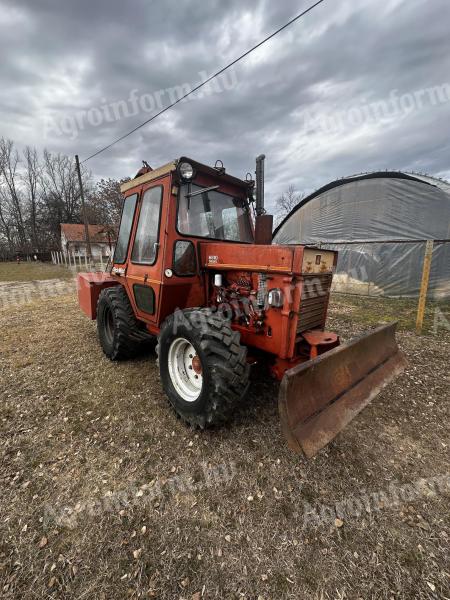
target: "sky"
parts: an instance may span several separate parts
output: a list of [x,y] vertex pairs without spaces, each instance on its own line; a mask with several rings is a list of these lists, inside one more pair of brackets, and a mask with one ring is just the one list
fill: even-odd
[[[133,176],[145,159],[154,168],[183,155],[211,165],[220,158],[229,173],[244,178],[247,172],[254,172],[256,155],[266,154],[266,194],[269,207],[289,185],[306,194],[335,179],[359,172],[394,169],[426,173],[450,179],[450,5],[448,0],[327,0],[203,89],[103,153],[84,163],[96,178]],[[310,5],[313,0],[296,2],[199,0],[95,0],[0,0],[0,135],[14,140],[19,149],[26,145],[85,158],[138,125],[261,40]]]

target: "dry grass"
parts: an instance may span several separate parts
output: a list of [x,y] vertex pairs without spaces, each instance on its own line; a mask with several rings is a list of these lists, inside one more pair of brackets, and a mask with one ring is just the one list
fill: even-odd
[[34,281],[61,278],[67,278],[74,277],[70,269],[54,265],[50,263],[36,263],[25,261],[18,264],[15,262],[0,262],[0,282],[25,281]]
[[[329,525],[303,530],[303,502],[330,504],[362,491],[386,490],[391,481],[406,483],[448,472],[449,331],[419,338],[407,330],[398,335],[410,362],[407,372],[379,396],[327,449],[308,462],[286,449],[280,431],[275,401],[277,386],[267,378],[257,376],[250,394],[227,429],[197,434],[184,427],[168,408],[158,380],[154,352],[133,362],[111,363],[104,358],[96,340],[95,326],[79,312],[74,296],[68,295],[1,310],[0,383],[0,479],[0,597],[7,599],[57,598],[92,599],[157,598],[166,599],[233,598],[262,599],[356,598],[450,598],[448,574],[448,494],[420,498],[410,504],[346,520],[341,528]],[[151,502],[139,501],[94,515],[85,510],[72,528],[45,521],[46,507],[58,508],[101,498],[108,491],[119,491],[183,474],[202,482],[202,462],[214,466],[235,463],[236,476],[230,481],[188,492],[165,492],[164,498]],[[364,306],[339,296],[331,308],[330,326],[349,337],[363,329]]]
[[[415,327],[418,303],[418,299],[402,298],[397,299],[391,298],[378,298],[341,294],[334,294],[332,309],[336,315],[339,315],[341,324],[356,322],[365,324],[366,326],[382,324],[398,320],[398,330],[413,330]],[[439,309],[443,315],[447,315],[449,321],[450,309],[450,302],[442,300],[438,302],[428,301],[426,305],[423,333],[432,333],[436,320],[439,327],[439,315],[436,319],[436,310]]]

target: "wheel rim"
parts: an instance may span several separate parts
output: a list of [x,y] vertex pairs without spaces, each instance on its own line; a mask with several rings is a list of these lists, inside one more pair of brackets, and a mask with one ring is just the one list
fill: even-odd
[[107,341],[110,345],[112,343],[114,336],[114,318],[112,310],[108,307],[105,311],[104,320],[104,328]]
[[191,343],[184,338],[177,338],[172,343],[169,349],[168,356],[168,364],[169,374],[173,385],[177,393],[187,402],[194,402],[199,396],[201,392],[203,383],[202,369],[202,365],[195,349]]

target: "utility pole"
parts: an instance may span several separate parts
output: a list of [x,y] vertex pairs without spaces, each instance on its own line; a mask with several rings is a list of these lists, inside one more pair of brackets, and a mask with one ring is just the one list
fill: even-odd
[[88,223],[86,211],[84,193],[81,174],[80,164],[78,155],[75,155],[76,168],[78,176],[79,186],[82,205],[83,218],[84,222],[85,235],[87,246],[87,255],[90,260],[92,256],[91,250],[91,246],[89,234]]

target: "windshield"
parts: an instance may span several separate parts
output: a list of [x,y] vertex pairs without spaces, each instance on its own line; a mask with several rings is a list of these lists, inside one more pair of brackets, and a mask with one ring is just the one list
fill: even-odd
[[253,237],[250,225],[250,216],[247,201],[241,198],[235,198],[230,195],[214,190],[189,196],[203,188],[193,184],[185,184],[180,187],[178,211],[178,231],[182,234],[229,241],[252,242]]

